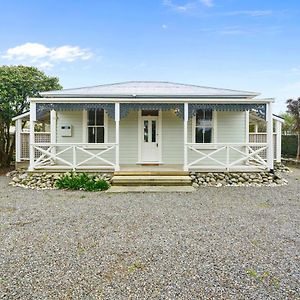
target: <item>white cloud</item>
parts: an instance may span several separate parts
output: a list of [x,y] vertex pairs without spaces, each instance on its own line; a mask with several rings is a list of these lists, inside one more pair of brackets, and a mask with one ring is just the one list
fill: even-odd
[[50,69],[55,65],[47,61],[43,61],[45,62],[40,62],[37,64],[37,68],[38,67],[42,69]]
[[272,15],[273,13],[273,11],[271,10],[243,10],[239,11],[234,11],[222,13],[223,15],[232,16],[244,15],[245,16],[256,17]]
[[8,59],[22,59],[30,57],[33,58],[40,58],[44,57],[48,55],[50,49],[45,46],[41,44],[35,43],[25,43],[25,44],[11,48],[10,47],[2,57]]
[[87,49],[83,49],[77,46],[64,45],[64,46],[50,48],[42,44],[36,43],[26,43],[12,48],[7,49],[5,53],[2,56],[2,58],[11,61],[16,60],[14,61],[22,62],[28,64],[32,64],[42,68],[49,68],[53,67],[55,63],[64,62],[72,62],[76,60],[87,60],[91,58],[93,54]]
[[223,35],[241,35],[249,33],[245,30],[238,28],[225,28],[223,29],[222,29],[216,32]]
[[212,7],[213,5],[213,0],[200,0],[201,3],[208,7]]
[[165,24],[163,24],[162,27],[162,29],[165,29],[163,30],[167,29],[167,25]]
[[186,11],[193,6],[194,6],[194,3],[192,2],[188,2],[184,4],[180,4],[176,3],[172,0],[164,0],[163,3],[163,5],[167,6],[177,11],[184,12]]
[[300,67],[296,66],[297,67],[293,67],[289,70],[291,74],[295,75],[299,75],[300,71]]
[[71,46],[65,45],[67,46],[63,46],[55,48],[51,51],[49,56],[51,60],[64,60],[70,62],[75,60],[78,59],[86,60],[91,58],[92,57],[92,53],[85,49],[81,49],[80,47],[76,46]]
[[203,28],[199,29],[205,34],[214,34],[231,36],[238,35],[251,36],[256,37],[259,35],[276,35],[282,32],[282,28],[274,26],[273,27],[251,26],[246,26],[238,27],[240,26],[232,27],[228,27],[224,26],[226,27],[213,27]]
[[205,5],[203,6],[209,7],[213,6],[213,0],[194,0],[186,1],[182,3],[178,3],[178,1],[170,0],[163,0],[163,5],[170,7],[170,8],[179,12],[186,12],[197,7],[200,4]]

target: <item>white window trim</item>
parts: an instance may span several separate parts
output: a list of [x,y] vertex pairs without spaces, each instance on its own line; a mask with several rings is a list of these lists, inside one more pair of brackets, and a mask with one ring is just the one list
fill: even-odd
[[[88,125],[88,112],[87,110],[83,110],[83,143],[88,143],[88,127],[91,127],[89,126]],[[104,130],[104,143],[108,143],[108,116],[106,110],[104,110],[104,126],[103,124]],[[103,126],[99,126],[97,127],[101,127]],[[93,144],[95,143],[91,143],[89,144]]]
[[212,144],[217,143],[217,111],[213,110],[212,115],[212,142],[210,143],[196,143],[195,131],[196,129],[196,116],[195,114],[192,118],[192,143],[201,146],[201,148],[213,149],[216,147]]

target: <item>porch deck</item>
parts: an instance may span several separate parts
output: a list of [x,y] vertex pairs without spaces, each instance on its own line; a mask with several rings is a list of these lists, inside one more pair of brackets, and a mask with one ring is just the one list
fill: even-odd
[[[115,171],[111,169],[87,168],[81,168],[75,172],[96,173],[112,173],[117,174],[136,175],[176,175],[189,172],[183,171],[183,165],[153,165],[149,166],[145,165],[120,165],[120,171]],[[41,167],[29,172],[31,173],[64,173],[72,170],[72,168],[57,165],[50,168],[48,166],[44,168]],[[265,169],[261,167],[257,166],[243,166],[232,167],[229,172],[258,172],[265,171]],[[214,167],[189,170],[195,172],[201,172],[205,173],[212,172],[228,172],[226,168],[218,167]],[[18,162],[15,167],[18,169],[22,169],[27,170],[29,166],[29,161],[25,161],[20,164]]]

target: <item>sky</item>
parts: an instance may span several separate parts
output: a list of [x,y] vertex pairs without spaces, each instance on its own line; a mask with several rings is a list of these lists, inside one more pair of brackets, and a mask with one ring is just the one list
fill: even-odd
[[275,98],[274,112],[284,112],[286,99],[300,97],[300,0],[275,0],[95,0],[0,0],[0,65],[14,65],[19,64],[36,66],[49,75],[58,77],[64,88],[78,87],[135,80],[167,81],[258,92],[264,97]]

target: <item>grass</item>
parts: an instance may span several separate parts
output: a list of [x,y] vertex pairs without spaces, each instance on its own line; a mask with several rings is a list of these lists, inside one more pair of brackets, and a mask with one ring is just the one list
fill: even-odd
[[140,262],[136,262],[134,263],[128,267],[128,271],[129,273],[133,273],[137,271],[138,270],[144,270],[145,268],[145,266]]
[[265,271],[261,273],[259,273],[255,270],[250,268],[248,269],[246,269],[246,274],[250,277],[261,283],[263,283],[267,285],[275,287],[277,290],[280,286],[280,281],[277,277],[270,275],[272,274],[268,271]]
[[260,203],[257,205],[261,208],[270,208],[273,206],[267,201]]
[[34,220],[30,221],[19,221],[12,223],[9,224],[13,226],[17,226],[24,227],[26,225],[27,225],[40,221],[38,220]]
[[253,240],[250,241],[250,242],[254,247],[258,247],[259,241],[255,239]]
[[2,277],[0,277],[0,285],[5,283],[6,281],[7,280]]
[[78,242],[77,245],[77,254],[80,255],[84,254],[84,253],[86,250],[82,243]]
[[86,252],[93,248],[98,246],[99,244],[98,242],[94,242],[80,241],[80,239],[77,243],[76,250],[78,255],[82,255]]
[[0,207],[0,213],[3,213],[1,212],[6,213],[12,213],[16,211],[16,208],[12,207],[2,207],[4,206]]

